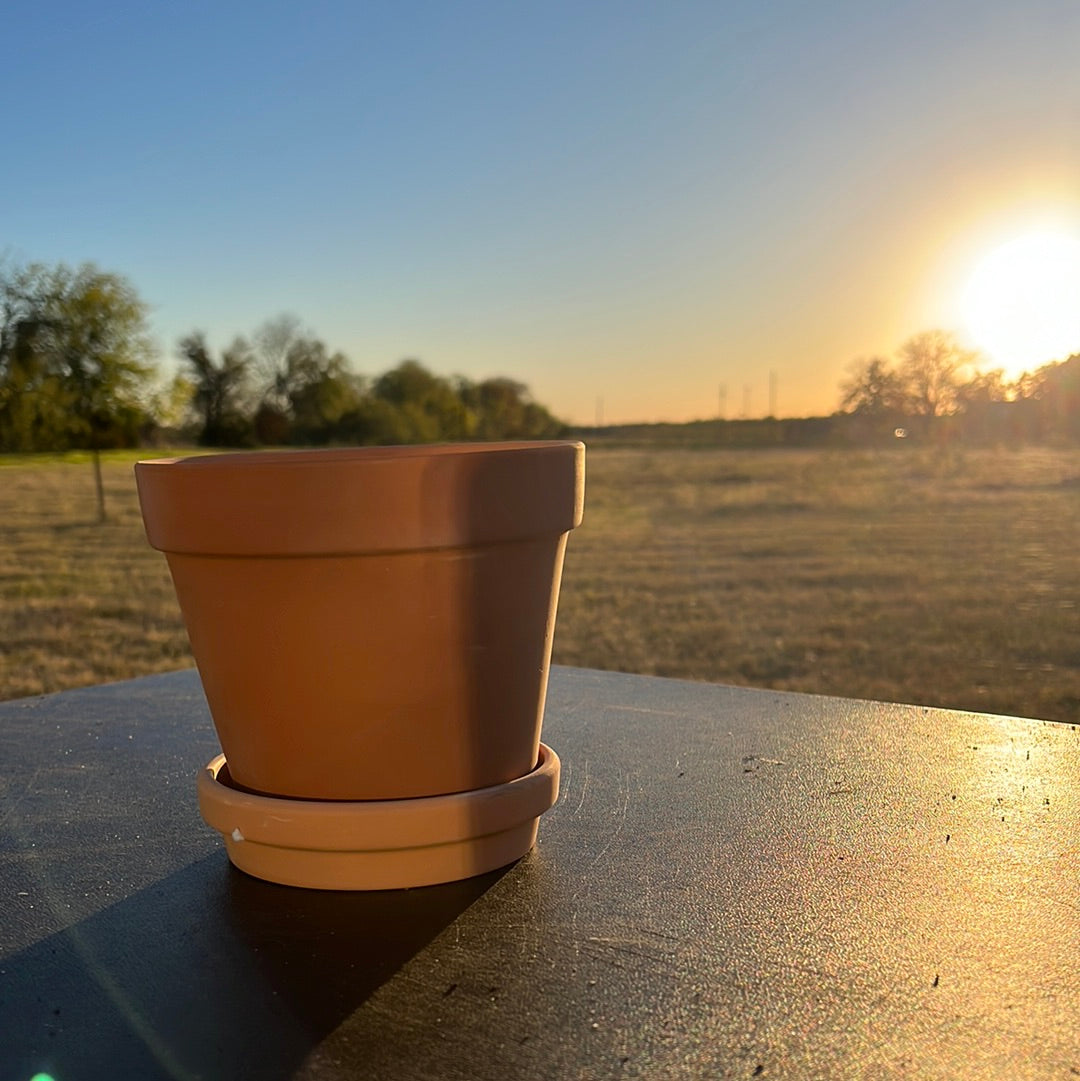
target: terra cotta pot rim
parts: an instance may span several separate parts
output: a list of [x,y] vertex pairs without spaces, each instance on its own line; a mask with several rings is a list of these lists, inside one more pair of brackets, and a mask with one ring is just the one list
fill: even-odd
[[135,464],[145,467],[171,467],[224,469],[233,466],[294,466],[301,468],[330,464],[362,463],[421,457],[464,455],[479,453],[517,452],[525,450],[542,451],[581,445],[575,440],[552,439],[546,440],[446,442],[436,443],[275,449],[209,452],[198,454],[141,459]]
[[149,459],[136,463],[135,470],[147,536],[152,546],[166,552],[208,556],[319,556],[464,547],[561,534],[580,524],[583,510],[584,445],[576,441],[420,444],[396,446],[241,452],[182,458]]

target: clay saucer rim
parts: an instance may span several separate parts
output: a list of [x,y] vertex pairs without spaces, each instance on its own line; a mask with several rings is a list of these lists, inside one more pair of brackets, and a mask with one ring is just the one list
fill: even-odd
[[222,834],[229,860],[240,870],[270,882],[296,887],[333,890],[381,890],[419,887],[461,880],[509,865],[527,853],[536,842],[540,815],[553,806],[558,797],[560,762],[554,751],[541,743],[539,764],[530,774],[505,784],[452,795],[385,801],[307,801],[263,796],[231,788],[220,779],[225,757],[218,754],[199,774],[197,785],[200,809],[206,822]]
[[219,754],[200,771],[196,784],[200,810],[206,823],[232,839],[281,847],[323,851],[379,851],[447,844],[497,833],[541,815],[553,806],[558,796],[560,760],[553,750],[541,742],[537,766],[525,776],[500,785],[447,795],[390,800],[328,801],[273,797],[239,789],[229,784],[225,755]]

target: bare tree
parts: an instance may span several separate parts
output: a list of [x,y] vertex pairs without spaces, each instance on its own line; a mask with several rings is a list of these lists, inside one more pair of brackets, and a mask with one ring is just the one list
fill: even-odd
[[287,313],[283,313],[266,321],[257,328],[252,337],[252,364],[263,402],[281,410],[285,410],[289,407],[290,374],[289,355],[297,344],[310,336],[305,333],[297,316]]
[[952,334],[942,330],[930,330],[912,336],[900,347],[898,375],[908,411],[917,416],[932,417],[954,412],[959,404],[959,391],[968,373],[973,372],[978,358],[977,353],[961,348]]

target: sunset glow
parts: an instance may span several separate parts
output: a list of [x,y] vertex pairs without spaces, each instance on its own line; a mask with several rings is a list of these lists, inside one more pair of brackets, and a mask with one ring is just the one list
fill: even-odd
[[831,415],[852,360],[893,355],[910,336],[940,327],[1014,377],[1080,350],[1080,143],[1072,82],[1080,33],[1080,5],[1056,0],[881,4],[732,3],[515,5],[486,0],[448,5],[279,4],[171,5],[58,1],[5,8],[5,38],[48,46],[8,50],[0,82],[11,109],[0,181],[0,264],[94,264],[127,277],[147,304],[163,378],[184,366],[178,343],[198,329],[216,351],[286,313],[368,379],[411,357],[439,375],[518,380],[560,419],[579,424]]
[[979,261],[963,292],[962,309],[966,330],[972,342],[984,353],[991,366],[1004,368],[1009,377],[1080,351],[1080,230],[1042,229],[1022,233],[994,247]]

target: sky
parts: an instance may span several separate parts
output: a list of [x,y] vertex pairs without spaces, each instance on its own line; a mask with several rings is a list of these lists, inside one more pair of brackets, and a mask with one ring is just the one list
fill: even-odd
[[[147,303],[164,372],[175,368],[177,339],[199,328],[216,348],[286,312],[371,376],[413,357],[441,375],[514,377],[560,417],[579,424],[832,413],[853,360],[893,354],[909,335],[941,326],[1011,375],[1080,350],[1080,5],[1075,0],[884,2],[837,0],[583,0],[536,3],[327,0],[162,3],[9,0],[0,16],[0,94],[7,104],[0,169],[0,253],[8,262],[91,263],[127,276]],[[1035,251],[1025,322],[994,329],[1020,295],[1012,252]],[[1038,309],[1049,292],[1060,293],[1050,314]]]

